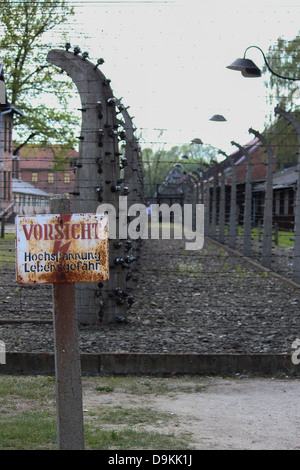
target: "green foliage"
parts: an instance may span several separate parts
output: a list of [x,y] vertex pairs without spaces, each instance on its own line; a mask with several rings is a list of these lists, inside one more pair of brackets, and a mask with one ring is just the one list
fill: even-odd
[[74,11],[63,1],[45,1],[33,2],[28,0],[17,2],[10,0],[1,1],[0,18],[0,34],[1,60],[4,65],[4,69],[8,101],[23,112],[24,116],[15,116],[14,122],[16,137],[21,147],[27,143],[37,141],[43,145],[53,145],[58,144],[69,147],[75,146],[74,130],[78,122],[78,117],[71,114],[68,108],[68,102],[75,88],[73,82],[68,78],[61,75],[59,70],[46,62],[47,52],[53,47],[46,42],[45,36],[56,27],[63,24]]
[[6,233],[4,237],[5,238],[0,238],[0,266],[1,268],[8,267],[14,267],[15,263],[15,234],[13,233]]
[[201,171],[205,171],[210,164],[210,161],[215,158],[216,152],[214,148],[209,145],[203,146],[192,144],[185,144],[181,146],[175,146],[168,150],[161,149],[155,152],[150,148],[144,148],[142,151],[142,155],[146,187],[145,188],[146,197],[152,197],[156,192],[158,187],[164,180],[167,175],[174,166],[175,163],[180,164],[181,171],[191,174],[196,173],[197,175]]
[[[288,80],[292,78],[300,79],[300,37],[298,36],[290,41],[285,40],[280,37],[277,40],[276,44],[270,47],[267,56],[267,61],[274,73],[286,78],[280,78],[272,73],[268,73],[268,79],[265,83],[265,85],[270,91],[269,98],[270,102],[283,107],[288,106],[289,110],[299,105],[299,85],[297,81]],[[267,70],[266,65],[263,71]]]
[[[274,45],[270,47],[267,55],[267,61],[274,73],[286,78],[281,78],[269,72],[265,65],[263,72],[266,72],[267,79],[265,82],[265,86],[268,91],[268,99],[270,103],[281,108],[294,113],[297,117],[300,99],[299,86],[299,81],[290,80],[287,78],[295,78],[300,79],[300,37],[299,36],[289,41],[283,39],[279,37]],[[266,133],[266,137],[274,149],[279,166],[278,169],[282,169],[287,165],[292,165],[297,163],[298,157],[298,141],[296,132],[283,118],[278,118],[271,124],[269,123]]]
[[[297,165],[298,159],[298,149],[299,147],[297,134],[291,125],[290,126],[286,120],[282,118],[278,118],[273,124],[268,127],[264,133],[266,138],[269,143],[273,148],[274,155],[276,155],[277,166],[277,170],[281,170],[289,166]],[[295,111],[294,113],[297,118],[298,113]]]

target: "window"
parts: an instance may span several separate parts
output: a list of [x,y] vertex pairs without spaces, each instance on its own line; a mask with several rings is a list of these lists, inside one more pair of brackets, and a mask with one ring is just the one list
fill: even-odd
[[69,184],[70,182],[70,175],[69,173],[65,173],[64,176],[64,183]]
[[34,172],[32,174],[32,179],[31,177],[32,182],[38,182],[38,173]]
[[48,183],[54,183],[54,173],[48,173]]

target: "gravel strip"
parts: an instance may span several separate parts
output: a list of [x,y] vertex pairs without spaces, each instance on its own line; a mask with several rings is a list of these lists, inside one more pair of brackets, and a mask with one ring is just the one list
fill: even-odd
[[[208,353],[212,354],[233,353],[291,353],[293,340],[300,337],[300,290],[287,285],[263,271],[255,269],[240,257],[236,257],[206,240],[203,249],[198,252],[186,251],[184,240],[145,240],[142,245],[136,289],[133,293],[135,301],[128,314],[128,322],[107,326],[95,327],[79,326],[80,350],[87,353],[115,352],[154,353]],[[52,352],[54,347],[52,325],[37,320],[52,320],[52,286],[18,286],[15,282],[13,269],[4,269],[1,275],[0,296],[1,306],[0,340],[5,342],[6,350],[20,352]],[[23,323],[14,322],[3,323],[3,320],[27,320]],[[286,263],[287,257],[281,256],[281,261]]]

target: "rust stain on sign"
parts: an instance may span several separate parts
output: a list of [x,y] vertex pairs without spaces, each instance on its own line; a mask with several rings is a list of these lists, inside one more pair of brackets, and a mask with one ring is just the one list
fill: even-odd
[[108,221],[108,214],[51,214],[49,215],[23,216],[16,216],[16,277],[19,284],[69,283],[93,282],[103,282],[109,279]]

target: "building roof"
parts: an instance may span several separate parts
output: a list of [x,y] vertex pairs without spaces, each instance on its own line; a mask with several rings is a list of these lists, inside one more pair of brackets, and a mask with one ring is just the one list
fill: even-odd
[[[223,170],[225,172],[231,171],[232,165],[238,166],[245,161],[245,156],[243,150],[239,148],[233,151],[233,152],[220,162],[218,164],[218,168]],[[261,146],[260,140],[256,137],[250,141],[243,146],[247,151],[250,156],[255,150]],[[215,175],[215,166],[211,166],[208,170],[205,171],[203,175],[205,180],[213,179]]]
[[42,190],[35,187],[29,183],[16,178],[12,178],[12,192],[15,193],[26,195],[30,195],[40,197],[50,197],[50,194]]
[[[273,174],[273,188],[274,190],[278,189],[282,189],[295,186],[297,185],[298,177],[298,169],[296,164],[295,166],[282,170]],[[265,191],[266,186],[266,182],[259,184],[255,187],[255,191]]]

